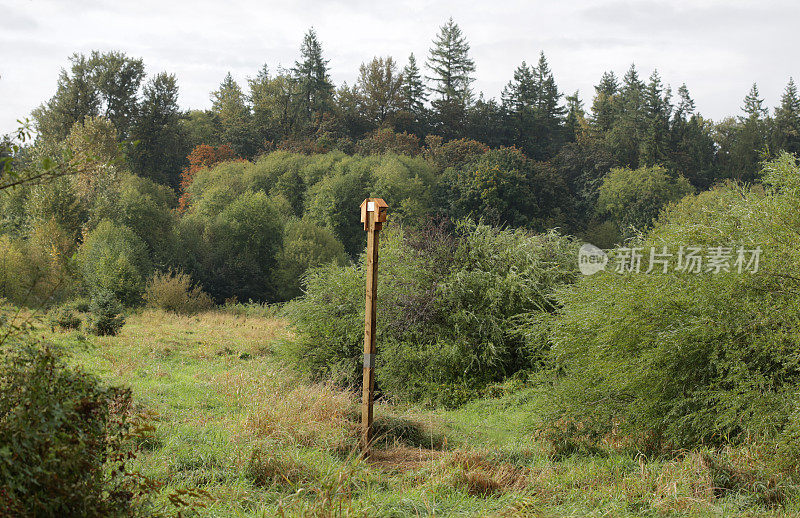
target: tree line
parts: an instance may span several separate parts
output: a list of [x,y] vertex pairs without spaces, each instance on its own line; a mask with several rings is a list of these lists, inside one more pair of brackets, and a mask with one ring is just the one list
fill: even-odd
[[700,115],[685,83],[674,92],[655,71],[645,80],[633,64],[621,77],[609,70],[599,79],[589,111],[577,92],[567,96],[560,90],[543,52],[534,64],[520,63],[498,99],[487,99],[472,88],[476,68],[468,40],[452,18],[440,27],[423,65],[410,53],[404,66],[390,56],[376,57],[361,65],[356,83],[334,86],[320,40],[312,28],[305,36],[293,67],[270,70],[266,64],[242,86],[228,73],[215,91],[211,92],[211,109],[182,111],[178,105],[178,85],[175,76],[162,71],[145,82],[144,62],[120,52],[96,52],[72,55],[69,69],[61,70],[55,95],[32,113],[40,141],[52,143],[65,139],[73,125],[88,116],[104,116],[112,122],[134,173],[177,189],[190,152],[198,145],[229,145],[236,155],[247,160],[276,149],[313,153],[340,150],[349,154],[360,152],[359,142],[379,131],[389,131],[406,136],[405,143],[425,142],[430,135],[449,140],[472,139],[494,148],[513,145],[531,159],[554,164],[566,178],[584,176],[588,182],[615,166],[636,167],[662,165],[685,176],[695,187],[704,188],[723,178],[753,181],[762,160],[780,151],[800,152],[800,101],[794,81],[790,78],[779,104],[770,115],[755,83],[744,99],[741,114],[715,122]]
[[620,80],[613,72],[604,73],[588,112],[577,94],[563,97],[543,53],[534,65],[520,64],[498,101],[476,96],[471,86],[475,69],[465,36],[451,19],[441,29],[423,66],[412,55],[402,71],[390,56],[362,64],[357,83],[334,88],[320,42],[312,29],[305,37],[295,67],[272,73],[265,67],[249,82],[247,94],[229,74],[212,96],[212,109],[180,111],[176,77],[160,72],[145,82],[144,63],[119,52],[76,54],[60,75],[56,94],[34,112],[37,140],[0,145],[0,187],[42,177],[53,180],[6,189],[0,200],[0,295],[18,303],[57,301],[109,292],[126,306],[140,305],[148,283],[162,272],[183,271],[218,303],[234,299],[272,302],[290,300],[301,293],[301,280],[308,269],[327,263],[348,264],[363,251],[363,232],[353,212],[365,197],[381,196],[391,205],[391,224],[420,229],[432,221],[480,220],[485,224],[544,232],[554,228],[606,248],[650,227],[665,205],[724,181],[759,182],[761,162],[782,149],[797,153],[800,134],[800,102],[791,79],[779,107],[769,115],[755,85],[745,99],[743,116],[715,123],[699,115],[685,85],[674,96],[655,72],[646,82],[632,65]]

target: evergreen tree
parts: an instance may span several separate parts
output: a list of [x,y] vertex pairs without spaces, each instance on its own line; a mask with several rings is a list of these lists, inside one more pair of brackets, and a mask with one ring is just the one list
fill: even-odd
[[256,147],[250,127],[251,112],[244,94],[241,88],[228,71],[219,89],[211,93],[212,111],[218,116],[220,125],[220,137],[223,143],[229,143],[237,154],[244,157],[249,157],[255,154]]
[[514,72],[513,78],[505,87],[501,96],[503,108],[507,112],[510,137],[510,143],[530,154],[536,143],[536,114],[539,102],[538,96],[540,92],[537,70],[523,61]]
[[768,144],[767,140],[768,130],[768,112],[759,93],[757,85],[754,83],[744,100],[743,110],[746,115],[739,118],[739,122],[735,136],[735,143],[731,153],[728,173],[734,178],[744,181],[750,181],[754,180],[760,168],[759,165],[762,159],[766,156]]
[[678,102],[675,107],[674,118],[675,121],[680,120],[687,121],[695,112],[696,108],[694,100],[690,96],[688,89],[685,83],[678,88]]
[[403,79],[402,95],[405,109],[412,113],[423,113],[425,103],[427,100],[427,95],[420,71],[417,65],[415,56],[412,52],[409,56],[408,63],[404,68],[402,73]]
[[427,78],[435,83],[432,89],[438,96],[437,103],[442,104],[454,103],[463,109],[470,103],[472,96],[470,85],[474,80],[471,74],[475,71],[475,63],[469,56],[470,47],[459,26],[450,18],[444,25],[440,27],[440,31],[433,43],[426,66],[431,70],[432,76]]
[[566,110],[561,104],[562,95],[559,91],[549,65],[542,51],[536,69],[536,85],[537,89],[536,98],[537,103],[535,113],[535,139],[538,144],[532,152],[533,157],[540,160],[548,159],[555,155],[563,140],[563,124]]
[[537,73],[536,69],[529,66],[524,60],[519,67],[514,71],[513,78],[506,86],[503,91],[501,96],[504,107],[510,112],[519,113],[527,111],[532,113],[538,102],[538,96],[539,90],[536,77]]
[[606,136],[606,140],[615,159],[619,165],[635,168],[639,167],[639,157],[640,145],[646,126],[644,108],[644,85],[639,78],[635,65],[631,65],[623,80],[619,96],[619,110],[618,115],[610,131]]
[[768,110],[763,105],[763,101],[760,97],[759,91],[756,83],[754,83],[744,100],[744,105],[742,109],[747,116],[746,119],[759,120],[764,119],[768,114]]
[[180,126],[178,100],[178,88],[175,76],[162,72],[150,80],[143,90],[143,99],[131,130],[131,138],[135,143],[128,154],[133,171],[154,181],[172,186],[177,189],[180,181],[180,173],[185,157],[188,153],[187,145]]
[[605,72],[603,75],[599,84],[595,86],[595,96],[592,107],[592,125],[597,136],[603,137],[610,131],[617,119],[619,110],[617,101],[619,92],[619,84],[616,75],[612,72]]
[[402,90],[403,109],[414,115],[417,119],[421,119],[425,109],[425,104],[427,100],[427,94],[423,80],[414,55],[412,52],[409,56],[408,61],[402,72],[403,79]]
[[585,112],[583,102],[579,96],[579,91],[576,90],[572,96],[566,96],[567,106],[567,114],[565,124],[565,137],[566,141],[571,142],[578,140],[578,136],[582,134],[584,129],[587,125],[585,117]]
[[306,33],[300,50],[301,60],[295,62],[295,67],[291,70],[298,89],[297,101],[299,105],[299,112],[311,129],[316,130],[320,124],[323,114],[330,110],[334,87],[330,80],[328,69],[328,60],[323,59],[322,47],[313,28]]
[[509,134],[509,126],[504,108],[493,99],[485,100],[482,95],[467,110],[465,127],[463,136],[485,144],[493,148],[514,144]]
[[798,96],[797,88],[792,78],[790,78],[781,98],[781,104],[775,111],[773,137],[773,144],[775,151],[783,150],[800,155],[800,99]]
[[671,97],[671,92],[669,87],[664,88],[657,70],[651,74],[649,82],[643,96],[643,104],[645,131],[642,139],[640,151],[640,164],[647,166],[652,166],[665,163],[668,153],[670,121],[672,112]]
[[509,115],[510,124],[512,128],[512,141],[530,156],[542,160],[552,157],[557,151],[563,141],[563,125],[566,109],[560,105],[561,95],[543,52],[536,67],[530,67],[524,62],[515,70],[513,78],[504,89],[502,94],[503,104]]
[[695,112],[695,102],[690,96],[688,89],[683,83],[677,91],[678,100],[673,114],[669,132],[669,147],[670,153],[667,162],[670,170],[681,172],[695,187],[702,189],[709,188],[718,177],[715,162],[716,145],[711,134],[712,125]]
[[404,130],[415,134],[421,137],[426,132],[424,127],[427,117],[427,111],[425,106],[428,96],[415,56],[411,52],[407,63],[402,72],[401,100],[403,113],[398,117],[397,126],[398,130]]

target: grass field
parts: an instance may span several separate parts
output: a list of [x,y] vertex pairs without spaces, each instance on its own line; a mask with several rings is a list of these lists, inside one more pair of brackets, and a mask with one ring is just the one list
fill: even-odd
[[[354,394],[330,386],[308,384],[280,360],[280,347],[292,337],[286,321],[257,314],[238,314],[216,311],[188,317],[147,310],[131,316],[118,337],[87,337],[78,332],[41,331],[47,337],[71,348],[73,361],[110,382],[131,387],[138,402],[151,414],[156,429],[137,462],[142,473],[164,484],[156,505],[168,508],[168,495],[180,489],[204,489],[211,497],[195,499],[199,516],[769,516],[795,515],[799,508],[793,489],[771,479],[764,481],[745,467],[758,464],[757,453],[743,450],[725,452],[726,458],[745,471],[725,470],[713,464],[706,452],[692,452],[666,459],[648,459],[632,454],[578,454],[557,458],[533,431],[528,402],[536,393],[524,389],[493,399],[477,401],[451,412],[378,404],[375,423],[382,438],[372,458],[363,461],[356,452],[358,408]],[[714,490],[723,474],[740,481],[728,491]]]

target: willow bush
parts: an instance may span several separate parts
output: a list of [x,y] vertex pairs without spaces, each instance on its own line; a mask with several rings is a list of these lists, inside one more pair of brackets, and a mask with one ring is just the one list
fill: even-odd
[[[417,230],[388,228],[381,237],[378,298],[378,389],[385,396],[454,406],[480,394],[487,386],[529,369],[538,368],[546,354],[546,342],[526,330],[531,320],[554,309],[554,301],[549,295],[555,287],[575,280],[577,249],[572,240],[554,233],[538,235],[519,230],[505,230],[464,222],[451,231],[443,225],[433,225]],[[305,295],[289,304],[286,310],[299,334],[290,350],[294,359],[316,379],[332,378],[344,384],[360,384],[363,339],[364,297],[364,258],[358,264],[344,267],[330,265],[312,270],[305,280]]]
[[[797,245],[800,217],[796,209],[800,193],[800,170],[794,157],[785,155],[765,166],[764,177],[770,186],[766,190],[729,184],[679,201],[663,213],[650,233],[629,244],[646,250],[668,246],[676,254],[679,246],[734,247],[731,271],[692,273],[677,272],[629,273],[601,272],[558,290],[557,301],[562,307],[551,323],[551,359],[556,375],[546,414],[566,435],[594,441],[613,434],[631,439],[631,445],[650,451],[735,441],[748,437],[775,437],[790,421],[789,416],[796,411],[800,366],[797,353],[800,340],[800,306],[796,303],[800,286],[800,252]],[[740,272],[733,264],[738,246],[748,249],[762,248],[758,273]]]

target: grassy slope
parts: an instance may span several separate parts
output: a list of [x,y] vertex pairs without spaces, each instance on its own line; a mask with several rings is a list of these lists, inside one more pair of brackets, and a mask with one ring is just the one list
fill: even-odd
[[289,335],[285,322],[276,319],[211,312],[195,317],[182,317],[151,311],[131,316],[119,337],[86,338],[79,333],[44,333],[74,349],[74,361],[111,382],[131,386],[139,402],[157,414],[155,437],[139,460],[142,472],[165,483],[158,505],[167,506],[167,494],[181,488],[197,487],[208,491],[215,498],[198,511],[203,516],[347,515],[364,516],[485,516],[652,516],[671,515],[700,516],[784,515],[798,509],[794,500],[786,508],[769,510],[748,494],[714,495],[710,472],[700,453],[690,453],[679,459],[646,461],[629,455],[579,456],[554,461],[531,428],[525,399],[534,395],[523,390],[502,398],[475,402],[455,411],[429,412],[380,404],[376,411],[384,438],[374,459],[365,463],[355,455],[357,406],[353,396],[332,387],[307,385],[277,359],[274,352]]

